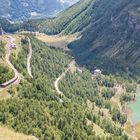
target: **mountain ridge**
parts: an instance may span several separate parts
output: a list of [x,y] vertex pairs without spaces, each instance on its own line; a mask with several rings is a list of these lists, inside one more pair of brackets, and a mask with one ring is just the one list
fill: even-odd
[[[133,67],[138,66],[137,68],[139,69],[139,65],[138,64],[140,61],[139,57],[140,57],[139,53],[140,49],[138,44],[140,43],[138,38],[139,36],[139,15],[137,14],[133,14],[133,12],[136,6],[136,4],[138,8],[140,6],[140,2],[136,0],[135,1],[130,1],[126,0],[122,1],[118,1],[112,0],[107,3],[107,0],[106,1],[100,0],[96,9],[95,10],[95,15],[93,15],[93,21],[89,26],[86,31],[85,30],[82,34],[82,38],[74,44],[72,46],[76,46],[74,50],[74,53],[76,57],[80,62],[84,62],[87,66],[87,64],[91,65],[90,68],[93,69],[93,67],[97,65],[100,67],[107,67],[112,66],[108,63],[113,63],[115,64],[113,72],[119,63],[119,68],[122,64],[122,68],[126,73],[127,71],[127,67],[129,68],[130,67],[130,71],[134,72],[136,68],[135,67],[133,71]],[[105,7],[104,9],[101,7]],[[136,64],[135,66],[133,64]],[[118,70],[117,68],[116,71]]]
[[[70,44],[69,46],[72,50],[72,52],[76,59],[79,63],[86,66],[92,70],[96,67],[103,69],[106,71],[118,73],[117,71],[122,71],[125,73],[134,74],[139,74],[139,68],[140,70],[139,61],[140,63],[139,46],[140,42],[138,37],[140,36],[138,31],[140,27],[139,16],[140,10],[139,12],[140,2],[137,0],[132,1],[130,0],[118,1],[112,0],[108,1],[108,0],[102,1],[104,0],[81,0],[80,2],[60,13],[57,17],[49,19],[31,20],[25,21],[20,24],[12,24],[6,27],[5,30],[10,30],[14,31],[19,30],[38,31],[48,34],[60,34],[62,35],[67,34],[71,34],[76,32],[80,32],[81,39],[78,40]],[[2,27],[6,25],[5,22],[2,25]]]
[[0,0],[0,14],[1,16],[9,19],[13,21],[16,20],[24,20],[30,18],[37,18],[48,17],[52,17],[54,16],[61,11],[62,11],[67,8],[74,4],[75,3],[79,1],[77,0],[43,0],[31,0],[33,1],[23,0],[21,1],[17,0],[11,1],[13,0]]

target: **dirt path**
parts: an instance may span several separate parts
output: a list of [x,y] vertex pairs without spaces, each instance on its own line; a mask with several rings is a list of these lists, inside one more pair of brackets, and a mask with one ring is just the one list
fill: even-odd
[[27,60],[27,68],[28,74],[29,74],[32,79],[33,77],[31,70],[31,65],[32,51],[32,47],[31,42],[29,37],[28,36],[29,48],[29,52]]
[[17,84],[20,80],[20,75],[16,69],[12,64],[9,59],[10,59],[11,51],[11,45],[14,43],[15,39],[11,36],[7,36],[7,41],[6,39],[7,43],[5,46],[6,54],[5,59],[6,57],[6,62],[9,66],[14,72],[15,75],[14,78],[13,78],[6,82],[2,84],[0,84],[0,91],[1,91],[12,86],[12,85]]
[[75,61],[73,59],[68,66],[68,68],[66,68],[64,72],[58,77],[54,83],[54,86],[56,90],[59,95],[63,95],[64,94],[60,91],[59,87],[59,83],[60,81],[71,68],[71,66],[72,68],[74,64],[75,66]]

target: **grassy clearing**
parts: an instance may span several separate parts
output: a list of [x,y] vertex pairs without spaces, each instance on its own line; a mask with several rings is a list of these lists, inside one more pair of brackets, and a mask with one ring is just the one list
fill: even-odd
[[61,36],[57,35],[48,36],[50,35],[41,34],[37,33],[39,34],[36,34],[36,37],[40,40],[47,43],[49,46],[53,46],[57,48],[62,48],[66,50],[68,50],[67,45],[72,42],[76,40],[77,40],[78,36],[79,35],[74,34],[76,35]]
[[130,122],[127,122],[125,126],[125,132],[131,135],[132,131],[132,127]]
[[97,136],[101,135],[102,136],[106,136],[103,129],[94,123],[93,123],[89,120],[87,118],[86,122],[87,120],[87,125],[92,125],[93,127],[93,131],[96,135]]
[[11,96],[8,92],[7,90],[2,90],[4,91],[0,91],[0,100],[7,99],[11,97]]
[[140,138],[140,123],[136,124],[136,127],[137,137]]
[[99,136],[106,136],[103,129],[94,123],[93,126],[93,131],[95,131],[96,135]]
[[14,132],[14,131],[7,128],[3,126],[0,126],[0,140],[34,140],[31,136],[27,136],[23,134]]

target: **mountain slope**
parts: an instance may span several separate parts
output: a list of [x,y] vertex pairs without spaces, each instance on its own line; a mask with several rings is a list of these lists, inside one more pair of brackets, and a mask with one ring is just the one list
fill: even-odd
[[[44,43],[36,39],[35,37],[28,35],[31,41],[33,52],[31,64],[33,76],[33,79],[28,74],[26,66],[29,47],[29,44],[27,36],[15,34],[13,36],[20,40],[19,41],[16,50],[12,50],[11,57],[10,61],[22,75],[21,81],[17,87],[13,86],[10,90],[8,90],[12,97],[7,100],[0,100],[0,123],[14,129],[15,131],[25,133],[23,134],[31,135],[35,136],[41,140],[46,140],[53,139],[60,140],[64,139],[87,140],[97,139],[101,140],[104,139],[123,140],[128,139],[125,134],[122,126],[126,121],[126,117],[119,111],[118,106],[114,106],[109,100],[114,95],[113,88],[117,83],[123,83],[124,87],[126,87],[127,82],[132,85],[128,80],[123,81],[121,76],[116,79],[116,77],[104,75],[103,77],[98,77],[94,76],[87,70],[82,68],[78,72],[78,65],[75,65],[77,70],[67,72],[59,83],[60,89],[63,93],[62,96],[58,94],[54,86],[55,81],[67,68],[71,60],[71,58],[65,51],[51,47],[49,47]],[[103,90],[99,91],[99,86]],[[107,92],[110,96],[105,96]],[[97,128],[98,127],[100,131],[98,132]]]
[[139,48],[140,43],[139,39],[140,33],[139,31],[140,27],[140,15],[139,13],[140,1],[136,0],[133,1],[129,0],[117,0],[119,1],[113,0],[99,0],[101,1],[97,1],[94,5],[94,10],[95,12],[91,15],[92,19],[88,26],[84,32],[82,32],[82,38],[76,42],[69,47],[73,48],[73,52],[78,61],[82,64],[86,64],[87,65],[92,69],[96,66],[103,68],[110,71],[115,72],[119,70],[123,70],[125,72],[129,71],[138,74],[138,71],[140,59],[140,46]]
[[48,16],[48,17],[56,15],[59,12],[72,5],[78,1],[79,0],[34,0],[30,1],[26,0],[19,1],[21,0],[0,0],[0,15],[12,20],[19,20],[34,17],[41,17]]
[[[22,29],[32,31],[38,31],[43,32],[49,34],[69,34],[77,32],[80,32],[82,37],[81,39],[71,44],[69,47],[73,49],[73,53],[75,57],[80,64],[88,66],[92,71],[95,66],[105,70],[103,71],[115,72],[120,71],[132,73],[139,74],[139,70],[140,68],[139,64],[140,60],[140,56],[139,52],[140,50],[139,45],[140,43],[139,38],[140,18],[139,14],[140,10],[140,2],[137,0],[119,0],[117,1],[113,0],[107,1],[109,0],[82,0],[76,4],[58,15],[57,17],[52,19],[32,20],[26,21],[19,25],[19,24],[15,25],[11,24],[11,28],[13,29],[13,25],[15,30]],[[7,27],[3,29],[7,29]]]
[[[94,0],[82,0],[73,6],[69,8],[63,12],[60,13],[57,17],[50,19],[35,20],[31,20],[25,21],[22,25],[22,27],[24,30],[37,31],[35,30],[49,34],[57,34],[63,31],[63,33],[67,34],[68,33],[73,33],[79,31],[88,25],[89,22],[90,24],[90,15],[91,15],[93,11],[92,12],[90,4],[94,3]],[[86,20],[83,20],[84,19]]]
[[92,16],[91,16],[94,12],[94,10],[92,8],[95,2],[95,0],[82,0],[80,1],[71,7],[62,12],[57,16],[55,18],[45,19],[34,19],[25,21],[22,23],[11,23],[7,20],[3,18],[0,18],[0,26],[6,31],[11,32],[19,30],[37,31],[49,34],[57,34],[61,33],[64,34],[68,34],[82,31],[84,29],[89,25],[92,19]]

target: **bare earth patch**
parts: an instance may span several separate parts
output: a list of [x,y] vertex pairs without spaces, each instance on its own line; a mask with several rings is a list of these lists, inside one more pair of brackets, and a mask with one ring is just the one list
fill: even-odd
[[93,127],[93,131],[95,132],[96,136],[100,136],[98,135],[102,136],[106,136],[103,129],[94,123],[93,124],[90,120],[86,119],[87,123],[87,125],[92,125]]
[[139,139],[140,137],[140,123],[136,124],[136,134]]
[[37,40],[38,39],[44,42],[46,42],[49,46],[53,46],[57,48],[62,48],[66,50],[68,50],[67,45],[72,42],[78,39],[78,35],[77,34],[64,36],[57,35],[53,35],[49,36],[49,35],[38,33],[36,33]]
[[8,92],[7,90],[2,90],[4,91],[0,91],[0,100],[7,99],[11,97],[11,96]]
[[132,127],[131,122],[127,122],[125,125],[125,132],[131,135],[132,129]]
[[2,126],[0,126],[0,140],[35,140],[35,138],[34,137],[25,135],[21,133],[18,133],[14,132],[14,131]]

